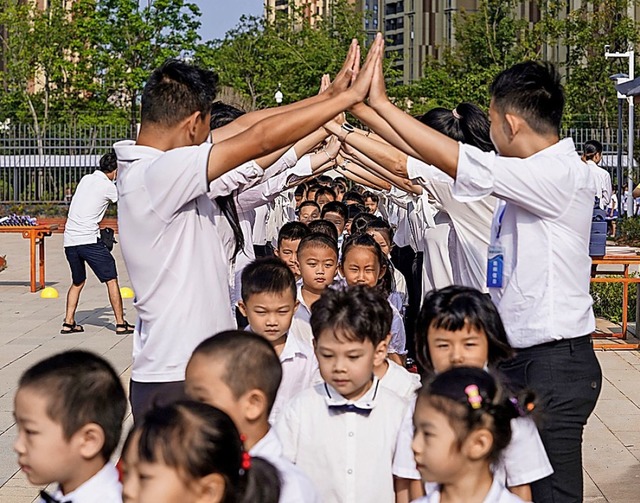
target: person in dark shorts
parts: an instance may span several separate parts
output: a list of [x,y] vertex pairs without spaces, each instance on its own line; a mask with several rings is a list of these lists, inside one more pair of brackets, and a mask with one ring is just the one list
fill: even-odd
[[71,201],[64,233],[64,242],[65,254],[71,270],[72,282],[67,294],[65,318],[61,330],[61,334],[83,332],[84,328],[74,320],[80,294],[86,282],[86,265],[88,265],[102,283],[106,284],[110,301],[116,320],[116,334],[124,335],[133,333],[133,327],[124,318],[122,299],[119,288],[115,261],[109,249],[100,237],[99,223],[102,219],[110,202],[117,202],[117,190],[114,182],[117,172],[117,160],[114,152],[110,152],[101,158],[99,168],[94,173],[84,176],[78,185]]

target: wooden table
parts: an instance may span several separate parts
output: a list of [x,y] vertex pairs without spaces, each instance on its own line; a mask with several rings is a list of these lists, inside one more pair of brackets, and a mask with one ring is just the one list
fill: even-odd
[[[45,288],[45,238],[51,235],[52,231],[56,230],[59,226],[53,225],[19,226],[0,226],[0,233],[21,233],[23,238],[30,240],[30,291],[35,293],[38,289],[36,279],[36,262],[38,258],[39,268],[40,288]],[[36,244],[38,244],[38,256],[36,256]]]
[[[630,277],[628,268],[632,265],[640,265],[640,255],[634,254],[610,254],[603,257],[594,257],[592,260],[593,265],[596,266],[596,273],[592,275],[591,282],[598,283],[622,283],[623,287],[622,312],[622,329],[621,334],[615,334],[607,335],[607,337],[626,339],[628,323],[628,287],[631,283],[636,284],[640,284],[640,277]],[[597,265],[623,265],[623,271],[597,271]],[[617,344],[612,348],[617,349],[638,349],[638,344]],[[598,277],[599,274],[604,274],[615,277]]]

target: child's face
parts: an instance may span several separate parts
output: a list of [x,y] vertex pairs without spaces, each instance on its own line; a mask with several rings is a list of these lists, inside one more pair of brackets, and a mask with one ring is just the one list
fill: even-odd
[[389,257],[391,252],[391,243],[387,241],[387,240],[383,234],[375,230],[369,230],[367,234],[371,235],[376,242],[380,247],[385,255],[385,256]]
[[297,278],[299,275],[299,268],[297,258],[297,251],[301,240],[299,239],[294,240],[288,239],[282,239],[279,246],[275,251],[275,253],[290,269]]
[[302,223],[307,224],[312,221],[319,219],[320,213],[318,209],[314,206],[309,205],[304,207],[300,209],[299,217],[299,221]]
[[362,246],[352,246],[344,257],[341,266],[341,272],[349,286],[362,285],[370,287],[374,287],[385,273],[385,269],[381,265],[375,252],[371,248]]
[[469,367],[484,368],[488,360],[488,340],[484,331],[468,325],[457,331],[452,331],[441,328],[430,327],[427,334],[429,351],[435,372],[440,373],[454,367],[464,366]]
[[417,402],[414,414],[414,434],[412,446],[417,467],[423,480],[443,484],[458,480],[461,472],[465,468],[456,435],[447,417],[442,413],[434,408],[425,400],[421,398]]
[[269,292],[256,293],[250,296],[245,302],[240,301],[238,305],[243,315],[247,317],[250,326],[253,332],[263,337],[273,344],[279,341],[289,330],[293,317],[298,306],[298,301],[291,291],[287,290],[279,293]]
[[243,427],[244,419],[241,414],[241,404],[223,378],[226,373],[225,364],[219,359],[200,354],[194,354],[190,360],[187,367],[185,377],[185,390],[190,399],[208,404],[221,410],[231,417],[238,429]]
[[378,203],[376,202],[372,199],[368,197],[368,198],[365,199],[365,203],[364,204],[367,209],[368,213],[372,214],[376,212],[378,208]]
[[299,266],[304,287],[312,291],[321,292],[333,282],[338,266],[337,257],[336,253],[332,249],[327,246],[307,246],[298,257]]
[[31,484],[42,486],[51,483],[58,482],[66,492],[72,491],[80,485],[85,480],[77,480],[83,460],[81,453],[81,439],[77,433],[67,440],[64,435],[62,425],[49,417],[47,411],[49,401],[44,394],[31,388],[27,387],[18,389],[14,401],[14,414],[18,431],[18,435],[14,445],[14,450],[18,456],[18,464],[27,477]]
[[327,194],[322,193],[324,194],[322,194],[316,198],[316,201],[320,207],[321,208],[326,204],[329,202],[334,201],[334,198]]
[[338,231],[339,236],[343,234],[346,225],[346,221],[340,214],[333,212],[327,212],[323,218],[329,221],[335,225]]
[[319,364],[319,368],[322,378],[333,387],[344,397],[350,400],[356,400],[360,398],[369,390],[372,380],[374,366],[380,365],[386,356],[387,348],[386,340],[381,341],[376,348],[370,340],[360,341],[350,341],[339,333],[326,329],[314,341],[315,353]]

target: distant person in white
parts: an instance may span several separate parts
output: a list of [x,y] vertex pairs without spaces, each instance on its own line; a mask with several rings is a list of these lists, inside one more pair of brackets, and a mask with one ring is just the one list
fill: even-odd
[[72,283],[68,291],[66,301],[66,311],[61,333],[66,334],[84,332],[84,327],[75,322],[75,313],[78,305],[80,294],[86,282],[86,263],[90,267],[101,282],[106,284],[110,301],[116,320],[116,334],[124,335],[133,333],[133,326],[128,324],[124,318],[122,300],[118,283],[115,260],[107,246],[100,238],[99,223],[103,218],[110,203],[115,203],[119,197],[114,183],[117,173],[117,161],[115,153],[111,151],[100,159],[99,168],[91,174],[83,177],[78,185],[71,201],[64,232],[64,242],[65,254],[72,273]]
[[602,159],[602,154],[603,146],[598,140],[589,140],[584,144],[583,153],[581,157],[582,161],[586,163],[594,177],[594,181],[596,185],[595,197],[598,198],[600,209],[605,210],[608,206],[611,200],[612,190],[612,184],[609,172],[605,169],[600,167],[598,164]]

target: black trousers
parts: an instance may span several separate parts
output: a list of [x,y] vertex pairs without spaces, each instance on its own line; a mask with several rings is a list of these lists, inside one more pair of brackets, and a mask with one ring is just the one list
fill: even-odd
[[142,419],[145,413],[155,407],[168,405],[174,402],[187,398],[184,388],[184,381],[170,382],[138,382],[130,380],[130,400],[134,422]]
[[593,349],[590,336],[583,336],[517,350],[515,358],[499,366],[514,391],[526,388],[534,391],[538,397],[539,420],[538,424],[541,437],[554,471],[553,475],[532,484],[533,501],[537,503],[582,503],[583,497],[582,445],[584,427],[595,406],[601,390],[602,372]]

